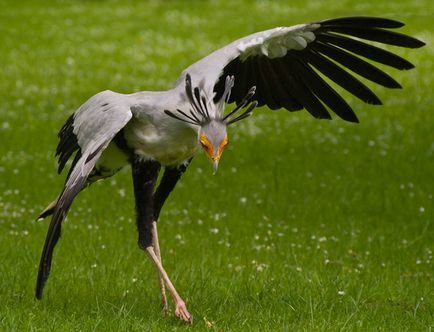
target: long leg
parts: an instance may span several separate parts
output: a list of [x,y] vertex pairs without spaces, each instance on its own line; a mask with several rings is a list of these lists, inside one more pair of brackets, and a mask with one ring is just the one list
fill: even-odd
[[159,215],[162,208],[165,202],[169,195],[172,191],[180,178],[187,168],[192,159],[191,159],[186,162],[180,165],[173,167],[166,167],[163,176],[157,189],[154,196],[154,220],[158,222]]
[[[139,246],[146,251],[157,269],[161,277],[171,293],[176,305],[176,312],[177,316],[186,321],[191,322],[191,316],[186,309],[184,301],[182,300],[168,277],[161,263],[161,261],[156,254],[154,249],[156,233],[153,225],[154,221],[154,190],[160,168],[160,163],[153,161],[143,161],[138,158],[134,158],[132,167],[133,171],[133,176],[134,190],[136,201],[137,223],[139,238]],[[163,197],[167,198],[168,194]],[[158,189],[155,194],[157,196]]]
[[154,250],[152,246],[146,248],[147,253],[153,262],[159,273],[162,277],[172,296],[175,303],[175,314],[180,318],[187,322],[192,323],[193,319],[190,313],[189,313],[183,300],[179,295],[172,283],[163,267]]
[[[160,249],[158,236],[157,225],[156,221],[152,221],[152,236],[154,251],[157,257],[161,264],[162,264],[161,254]],[[162,302],[162,307],[164,312],[167,313],[168,311],[168,303],[166,295],[165,285],[164,280],[161,274],[159,272],[159,281],[160,291]]]
[[132,163],[132,167],[134,191],[136,203],[137,224],[138,236],[139,234],[138,243],[139,247],[144,250],[149,246],[152,246],[152,232],[153,210],[153,198],[154,190],[158,176],[161,167],[159,163],[155,161],[142,161],[139,157],[135,157]]
[[[154,243],[154,250],[157,257],[160,261],[162,263],[157,230],[157,223],[161,209],[165,202],[167,198],[186,169],[191,161],[191,159],[185,163],[175,167],[166,167],[163,176],[157,189],[154,195],[154,218],[153,229],[155,236],[153,237]],[[163,305],[163,310],[167,311],[167,302],[165,288],[165,283],[161,273],[159,277],[160,289]]]

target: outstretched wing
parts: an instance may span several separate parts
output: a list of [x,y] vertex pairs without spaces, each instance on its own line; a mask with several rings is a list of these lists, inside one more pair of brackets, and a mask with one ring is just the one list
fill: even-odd
[[65,217],[75,197],[85,185],[88,176],[94,167],[96,162],[115,135],[128,123],[132,116],[130,107],[122,95],[109,91],[104,91],[92,97],[84,104],[67,121],[59,134],[60,140],[57,150],[59,157],[59,173],[63,168],[66,162],[73,153],[78,150],[73,163],[63,190],[56,203],[41,257],[36,288],[36,298],[41,299],[44,285],[50,272],[53,250],[60,236],[62,221]]
[[371,104],[381,104],[380,99],[365,85],[349,71],[387,88],[401,88],[399,84],[386,73],[365,60],[366,59],[402,70],[414,68],[411,63],[399,56],[382,48],[365,43],[362,39],[400,47],[415,48],[422,47],[424,43],[412,37],[390,30],[402,27],[403,23],[389,19],[373,17],[345,17],[289,27],[281,27],[257,33],[240,39],[214,52],[187,68],[181,77],[188,73],[199,83],[204,84],[215,93],[215,101],[219,100],[224,92],[225,77],[232,74],[236,79],[228,102],[240,102],[252,86],[256,86],[255,98],[259,106],[266,105],[272,109],[284,108],[290,111],[296,111],[304,108],[316,118],[331,118],[328,109],[334,112],[344,120],[358,122],[357,117],[346,102],[323,78],[321,74],[365,102]]

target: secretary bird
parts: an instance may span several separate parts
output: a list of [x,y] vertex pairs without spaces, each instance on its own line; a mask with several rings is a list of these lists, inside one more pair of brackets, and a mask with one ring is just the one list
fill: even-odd
[[[324,80],[324,76],[368,104],[381,104],[380,99],[352,73],[388,88],[401,88],[400,83],[371,63],[376,62],[401,70],[414,68],[410,62],[392,52],[367,43],[363,40],[409,48],[418,48],[424,45],[422,41],[391,30],[403,27],[403,23],[391,19],[375,17],[343,17],[289,27],[280,27],[256,33],[237,40],[210,54],[184,70],[172,89],[159,92],[144,91],[131,94],[122,94],[105,90],[90,98],[67,120],[58,135],[60,140],[56,151],[59,173],[63,170],[68,160],[73,160],[63,189],[57,199],[40,214],[39,219],[52,215],[41,257],[36,288],[36,298],[41,299],[44,285],[49,275],[54,248],[60,236],[62,223],[76,195],[95,181],[110,177],[126,165],[131,164],[135,198],[139,247],[145,251],[158,271],[163,305],[167,311],[166,286],[173,297],[176,315],[183,320],[192,323],[192,317],[168,276],[162,264],[157,233],[157,221],[164,203],[194,156],[203,148],[212,162],[215,171],[228,140],[227,127],[251,115],[256,106],[266,106],[273,110],[283,108],[291,112],[306,109],[314,118],[331,119],[330,110],[345,121],[358,122],[356,115],[344,99]],[[237,105],[231,112],[224,113],[225,103]],[[157,179],[162,165],[164,173],[157,187]]]

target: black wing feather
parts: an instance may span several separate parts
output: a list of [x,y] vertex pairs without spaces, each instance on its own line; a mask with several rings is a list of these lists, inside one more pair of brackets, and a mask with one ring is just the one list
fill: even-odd
[[356,39],[358,38],[402,47],[415,48],[425,45],[422,41],[407,35],[388,30],[403,27],[403,23],[392,19],[373,17],[345,17],[322,21],[311,25],[315,38],[302,50],[288,49],[286,55],[279,58],[271,58],[258,52],[242,53],[243,57],[236,57],[225,66],[219,79],[214,88],[216,101],[220,98],[224,90],[224,80],[227,75],[235,76],[235,85],[229,102],[240,103],[246,92],[252,85],[257,87],[255,97],[259,106],[266,105],[271,109],[282,108],[292,111],[304,108],[316,118],[331,118],[325,105],[344,120],[358,122],[357,118],[351,108],[345,101],[319,74],[324,75],[334,82],[365,102],[372,104],[381,104],[380,99],[361,81],[353,75],[355,73],[368,80],[388,88],[401,88],[400,84],[388,74],[364,59],[371,60],[401,70],[415,67],[408,61],[392,52]]
[[403,34],[392,31],[385,30],[376,28],[368,29],[363,27],[351,26],[336,26],[329,28],[328,27],[320,28],[319,31],[325,30],[339,33],[377,42],[383,43],[385,44],[399,46],[409,48],[418,48],[424,45],[424,43],[416,39]]
[[384,18],[379,17],[357,16],[354,17],[345,17],[326,20],[320,22],[322,27],[332,28],[333,27],[341,27],[346,26],[364,28],[362,29],[371,28],[386,28],[390,29],[404,27],[404,23],[395,20]]
[[269,58],[263,57],[256,57],[258,64],[257,69],[258,67],[258,72],[259,76],[257,80],[259,84],[258,89],[263,90],[265,97],[264,101],[270,109],[274,110],[278,109],[282,107],[278,100],[278,96],[275,96],[276,90],[273,91],[276,82],[272,82],[272,77],[267,70],[266,64]]
[[300,75],[301,80],[310,88],[315,95],[339,116],[343,119],[352,122],[358,122],[358,120],[351,108],[341,96],[334,90],[308,65],[304,62],[299,59],[295,61],[291,61],[295,64]]
[[74,152],[80,149],[77,140],[77,138],[73,131],[74,129],[73,123],[74,121],[74,114],[72,114],[67,120],[61,129],[58,135],[59,139],[58,145],[56,149],[56,156],[58,156],[58,173],[61,173],[66,163]]
[[234,67],[237,69],[234,72],[240,73],[238,77],[245,77],[245,79],[241,79],[237,80],[237,78],[235,78],[234,83],[234,87],[233,87],[229,101],[231,103],[235,101],[236,101],[238,106],[242,100],[236,100],[236,96],[242,95],[246,95],[246,94],[249,90],[251,88],[248,77],[249,75],[248,71],[248,67],[243,64],[238,58],[237,58],[233,60]]
[[312,43],[311,48],[323,54],[351,70],[352,71],[369,80],[386,87],[391,88],[401,88],[401,85],[389,75],[367,62],[343,50],[332,45],[321,43],[323,42],[317,42],[313,44]]
[[380,100],[373,92],[357,79],[339,66],[325,57],[311,49],[303,54],[309,63],[319,70],[318,71],[322,73],[328,77],[333,81],[360,99],[365,102],[369,104],[381,104]]
[[317,40],[325,43],[334,45],[351,52],[362,56],[373,61],[401,70],[414,68],[414,65],[405,59],[393,53],[375,46],[356,40],[343,36],[330,33],[318,33]]
[[261,78],[258,65],[257,60],[258,57],[252,57],[250,63],[249,61],[249,65],[250,79],[251,83],[255,84],[257,88],[254,99],[258,101],[258,106],[260,107],[266,105],[267,105],[267,91],[264,87],[264,83],[261,79]]
[[297,100],[313,117],[321,119],[331,119],[330,115],[326,108],[305,84],[301,78],[301,73],[298,68],[294,62],[287,62],[282,58],[274,59],[278,70],[277,70],[287,83],[288,90],[292,93]]
[[264,61],[264,66],[269,76],[272,83],[272,87],[277,97],[277,101],[279,108],[282,107],[290,111],[294,111],[299,110],[303,108],[301,104],[295,99],[285,87],[285,82],[280,75],[279,76],[275,69],[276,65],[272,64],[271,60],[267,59],[267,61]]

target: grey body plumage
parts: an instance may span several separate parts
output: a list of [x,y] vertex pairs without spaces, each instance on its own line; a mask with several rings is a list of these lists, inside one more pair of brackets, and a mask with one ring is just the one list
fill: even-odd
[[[399,82],[371,63],[376,62],[401,70],[414,68],[412,64],[396,54],[365,42],[365,40],[402,47],[419,48],[425,44],[412,37],[392,31],[403,26],[401,22],[389,19],[372,17],[347,17],[287,27],[281,27],[259,32],[232,42],[188,67],[181,75],[171,90],[159,92],[139,92],[127,95],[108,91],[98,93],[83,104],[67,121],[59,133],[59,143],[56,152],[59,158],[59,174],[69,159],[73,159],[64,187],[58,198],[41,213],[40,218],[52,217],[41,257],[36,289],[36,298],[41,299],[44,285],[50,272],[53,250],[60,236],[61,224],[77,194],[92,182],[111,176],[127,164],[131,164],[132,168],[140,247],[146,251],[159,272],[163,303],[167,306],[165,287],[170,290],[176,305],[176,314],[184,320],[191,321],[191,315],[167,275],[161,263],[156,225],[161,208],[193,157],[203,148],[213,163],[215,171],[224,148],[228,141],[227,127],[249,116],[257,105],[275,109],[283,108],[291,112],[305,109],[316,118],[331,119],[330,110],[346,121],[358,122],[356,115],[344,99],[323,79],[322,75],[368,104],[381,104],[380,100],[354,73],[365,79],[388,88],[400,88]],[[224,106],[231,103],[237,104],[234,109],[224,114]],[[166,169],[157,188],[157,180],[161,165]]]

